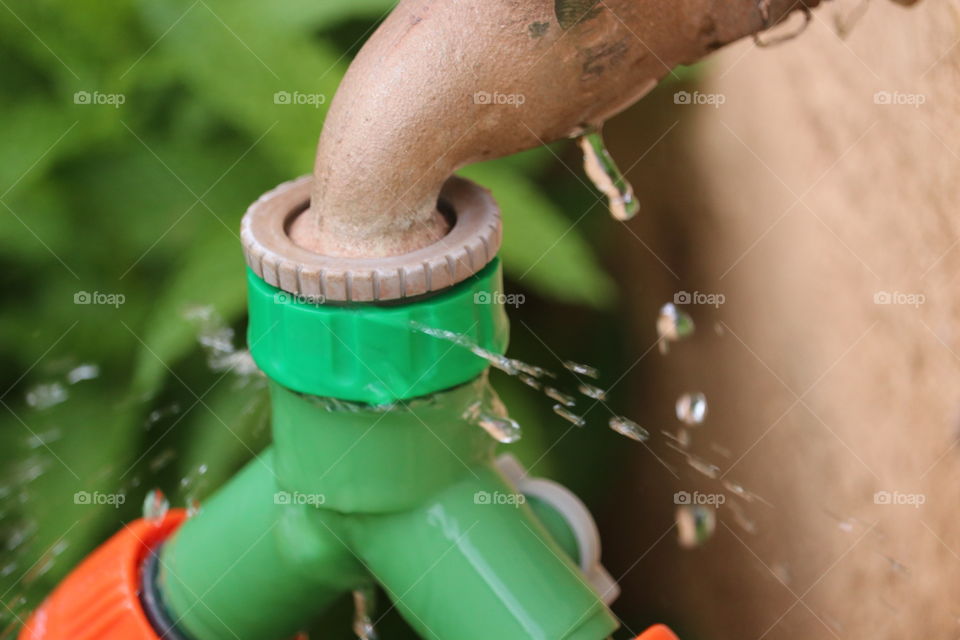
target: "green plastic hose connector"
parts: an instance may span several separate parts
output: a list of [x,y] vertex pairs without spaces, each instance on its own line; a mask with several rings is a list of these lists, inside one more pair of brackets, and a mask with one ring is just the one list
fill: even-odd
[[273,444],[223,487],[164,546],[159,557],[157,584],[163,606],[182,634],[191,640],[279,640],[307,627],[342,593],[374,583],[381,585],[399,613],[426,640],[600,640],[617,629],[617,622],[576,564],[577,542],[568,525],[546,505],[517,499],[517,490],[494,464],[495,441],[471,418],[473,408],[492,392],[485,372],[491,356],[505,353],[508,332],[499,259],[474,276],[440,294],[395,304],[334,304],[296,298],[249,273],[249,349],[270,380]]
[[[249,315],[248,343],[256,364],[273,380],[290,389],[303,393],[377,405],[421,396],[462,384],[478,376],[489,363],[472,351],[471,346],[492,354],[505,354],[510,329],[502,301],[502,275],[499,258],[494,260],[478,273],[441,294],[401,304],[372,304],[328,303],[291,294],[270,285],[248,269]],[[437,337],[439,333],[456,337],[459,344]]]

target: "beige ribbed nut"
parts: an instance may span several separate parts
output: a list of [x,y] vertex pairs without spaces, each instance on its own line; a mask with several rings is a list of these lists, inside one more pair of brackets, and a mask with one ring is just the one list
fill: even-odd
[[289,237],[288,230],[293,220],[308,209],[313,180],[310,175],[280,185],[260,197],[247,211],[242,222],[241,238],[247,265],[260,277],[268,283],[285,291],[313,299],[332,301],[388,301],[425,294],[449,287],[475,274],[494,259],[500,246],[502,235],[499,209],[488,191],[472,182],[455,176],[447,179],[439,197],[453,213],[455,220],[447,235],[431,245],[406,254],[379,258],[351,258],[320,255],[296,245]]

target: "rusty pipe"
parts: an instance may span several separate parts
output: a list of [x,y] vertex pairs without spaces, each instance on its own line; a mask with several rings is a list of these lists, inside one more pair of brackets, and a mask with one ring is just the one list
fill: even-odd
[[435,242],[447,232],[448,222],[437,207],[441,186],[454,171],[468,164],[511,154],[595,128],[642,97],[676,65],[692,63],[724,45],[771,26],[798,9],[816,5],[820,0],[402,0],[358,54],[332,103],[318,146],[309,213],[298,218],[290,228],[291,239],[305,249],[328,256],[377,257],[404,254]]

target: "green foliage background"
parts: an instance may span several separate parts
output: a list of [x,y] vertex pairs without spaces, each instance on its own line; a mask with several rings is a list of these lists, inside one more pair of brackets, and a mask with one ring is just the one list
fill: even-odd
[[[175,504],[203,498],[268,441],[263,382],[211,371],[197,339],[198,325],[184,314],[192,305],[209,305],[242,342],[245,296],[238,224],[247,205],[278,183],[308,172],[327,106],[274,104],[275,91],[320,93],[331,99],[353,54],[394,4],[388,0],[289,0],[273,3],[238,0],[102,0],[96,3],[38,2],[0,3],[0,121],[4,137],[0,150],[0,350],[3,360],[0,405],[0,536],[0,598],[6,606],[0,638],[12,637],[21,617],[90,549],[138,513],[147,489],[161,486]],[[597,197],[557,163],[562,146],[469,168],[462,173],[492,189],[503,210],[506,230],[503,256],[512,289],[526,292],[531,301],[519,314],[526,325],[541,327],[556,320],[557,306],[599,319],[614,299],[614,286],[581,233],[590,224],[571,226]],[[508,405],[527,428],[521,454],[538,461],[549,446],[549,406],[512,381],[498,381]],[[597,485],[581,464],[565,464],[565,457],[607,455],[606,444],[592,449],[552,449],[537,471],[557,475],[588,494]],[[585,339],[564,357],[588,357],[601,366],[617,348],[609,332],[604,339]],[[27,405],[25,395],[42,384],[60,384],[70,395],[66,401],[41,411]],[[535,336],[515,323],[513,352],[556,365]],[[119,491],[128,496],[121,508],[74,505],[75,491]],[[126,302],[118,307],[73,304],[80,291],[123,294]],[[124,95],[123,105],[76,104],[76,92]],[[97,379],[68,384],[65,373],[85,362],[100,368]]]

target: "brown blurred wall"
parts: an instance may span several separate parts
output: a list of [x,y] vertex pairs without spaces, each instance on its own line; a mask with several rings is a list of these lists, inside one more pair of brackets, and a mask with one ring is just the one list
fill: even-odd
[[[960,1],[925,0],[911,10],[875,0],[844,41],[837,36],[834,21],[856,11],[858,0],[825,6],[802,38],[768,50],[744,42],[711,59],[705,83],[665,87],[606,128],[612,152],[629,172],[644,208],[627,232],[617,232],[613,254],[632,336],[626,366],[653,344],[656,309],[679,291],[723,293],[724,305],[687,307],[697,322],[697,334],[664,357],[652,350],[627,377],[634,413],[650,430],[674,429],[673,400],[685,389],[704,391],[711,405],[707,422],[693,432],[692,451],[720,466],[723,479],[741,484],[771,504],[727,498],[742,505],[741,523],[729,504],[720,507],[716,534],[702,549],[681,550],[671,527],[675,490],[723,491],[722,483],[692,471],[659,437],[621,474],[630,498],[603,518],[608,563],[625,588],[622,609],[667,619],[693,639],[957,637],[960,632],[960,445],[960,285]],[[721,94],[723,105],[675,105],[673,95],[681,90]],[[886,491],[923,505],[879,505],[874,493]],[[906,304],[877,304],[885,292]]]

